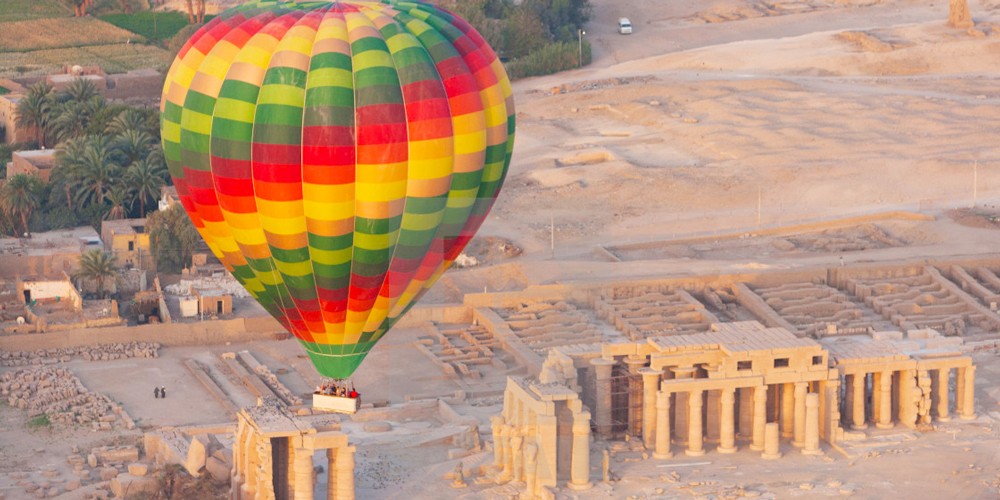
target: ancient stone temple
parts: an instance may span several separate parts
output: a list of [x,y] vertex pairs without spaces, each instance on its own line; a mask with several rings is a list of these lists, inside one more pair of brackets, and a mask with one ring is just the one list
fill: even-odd
[[347,435],[334,429],[321,428],[293,415],[284,406],[263,404],[255,407],[245,408],[238,413],[238,422],[233,447],[234,459],[230,495],[231,500],[265,499],[282,500],[288,499],[309,500],[314,499],[314,454],[323,449],[328,462],[326,469],[329,474],[327,498],[331,500],[353,500],[355,496],[354,475],[355,464],[354,457],[355,447],[349,445]]
[[495,465],[501,470],[499,480],[504,481],[524,482],[530,498],[538,495],[545,488],[565,481],[570,489],[580,490],[590,488],[589,474],[590,464],[590,413],[585,410],[576,392],[558,382],[544,383],[509,377],[504,396],[504,410],[502,415],[493,417],[492,428],[494,439]]
[[542,368],[539,383],[509,378],[502,415],[493,423],[497,449],[496,463],[515,480],[523,480],[535,487],[568,477],[568,486],[586,487],[590,479],[585,473],[572,474],[589,459],[580,457],[591,428],[599,439],[639,438],[654,459],[703,455],[707,452],[732,453],[744,448],[761,453],[764,459],[780,458],[782,441],[805,454],[823,454],[821,442],[835,443],[844,437],[845,427],[860,429],[872,422],[877,428],[890,428],[897,424],[910,427],[948,419],[954,410],[961,418],[973,418],[974,367],[970,357],[961,353],[962,338],[943,336],[931,329],[832,336],[818,340],[797,336],[783,327],[767,327],[755,321],[712,323],[707,332],[649,337],[637,342],[611,342],[552,348]]

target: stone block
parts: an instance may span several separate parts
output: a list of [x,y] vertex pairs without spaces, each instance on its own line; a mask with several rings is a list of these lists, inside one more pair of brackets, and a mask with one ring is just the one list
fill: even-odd
[[110,484],[112,492],[116,498],[123,498],[126,492],[131,496],[141,492],[154,493],[158,491],[159,484],[156,478],[152,476],[134,476],[128,473],[119,475],[112,480]]
[[103,467],[99,473],[100,478],[103,482],[114,478],[120,473],[117,469],[113,467]]
[[183,465],[190,474],[195,477],[199,477],[201,473],[200,471],[204,467],[208,452],[209,440],[204,435],[200,435],[193,438],[189,446],[187,456]]
[[213,456],[208,458],[205,463],[205,469],[213,478],[219,481],[227,481],[230,476],[231,469],[230,465],[221,460],[218,459]]
[[87,464],[92,468],[96,468],[98,463],[98,460],[96,455],[92,453],[87,455]]
[[389,422],[381,421],[375,421],[371,422],[366,422],[363,427],[363,430],[366,432],[378,433],[383,432],[387,432],[392,430],[392,426]]
[[127,468],[128,468],[128,473],[134,476],[145,476],[148,472],[148,465],[143,463],[130,463]]
[[80,488],[82,484],[80,480],[78,479],[74,479],[69,481],[65,484],[65,489],[68,491],[72,491]]

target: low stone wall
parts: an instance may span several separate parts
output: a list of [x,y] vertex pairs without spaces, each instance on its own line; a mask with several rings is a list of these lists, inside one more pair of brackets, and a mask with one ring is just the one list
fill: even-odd
[[135,342],[158,343],[163,346],[183,346],[223,344],[227,342],[243,342],[257,340],[271,340],[287,338],[288,335],[280,324],[270,316],[260,317],[237,318],[228,320],[213,320],[189,323],[152,324],[136,326],[122,326],[103,328],[92,328],[53,333],[0,336],[0,349],[7,351],[34,351],[40,349],[56,349],[99,344],[110,344]]

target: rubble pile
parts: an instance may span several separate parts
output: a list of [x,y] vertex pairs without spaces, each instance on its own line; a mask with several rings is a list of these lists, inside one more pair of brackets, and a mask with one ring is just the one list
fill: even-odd
[[300,405],[304,404],[302,398],[290,391],[270,370],[267,366],[260,364],[256,368],[257,375],[283,400],[292,406]]
[[128,428],[134,428],[134,422],[123,409],[104,394],[90,392],[73,373],[63,368],[33,367],[6,372],[0,378],[0,397],[4,397],[10,406],[27,410],[30,417],[46,416],[49,422],[56,424],[71,425],[90,424],[96,429],[110,430],[116,422],[120,421]]
[[127,343],[119,343],[51,349],[40,349],[33,351],[0,351],[0,366],[7,367],[47,365],[69,362],[75,358],[82,359],[86,361],[103,361],[134,358],[158,358],[159,343],[137,342],[129,342]]

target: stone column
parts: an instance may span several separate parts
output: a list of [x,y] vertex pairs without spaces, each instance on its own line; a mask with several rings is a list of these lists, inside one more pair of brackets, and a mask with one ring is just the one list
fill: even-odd
[[956,397],[961,397],[962,407],[959,413],[960,420],[971,420],[976,418],[974,403],[975,373],[976,366],[969,366],[958,370],[958,374],[963,380],[963,392]]
[[643,380],[642,423],[642,434],[644,446],[648,449],[653,449],[655,442],[655,437],[657,394],[660,384],[661,371],[649,368],[644,368],[640,370]]
[[570,489],[577,490],[583,490],[591,488],[592,484],[589,479],[590,465],[590,415],[586,412],[574,414],[573,427],[572,426],[573,440],[571,458],[571,477],[570,481],[567,485]]
[[794,421],[793,446],[802,448],[804,446],[805,424],[805,401],[808,385],[806,382],[796,382],[794,385]]
[[628,397],[629,405],[627,417],[628,421],[628,433],[634,437],[638,437],[642,430],[642,423],[643,413],[634,410],[641,407],[644,400],[644,378],[640,372],[647,362],[646,357],[627,357],[623,362],[628,366],[629,378],[629,393]]
[[767,423],[766,405],[767,401],[767,385],[762,385],[755,388],[753,394],[754,403],[753,410],[753,426],[752,439],[750,449],[756,451],[762,451],[764,447],[765,427]]
[[336,448],[329,448],[325,450],[328,463],[326,468],[328,476],[327,481],[327,500],[332,500],[336,498],[336,477],[335,472]]
[[820,402],[818,393],[807,393],[805,400],[805,425],[803,454],[812,455],[821,454],[819,446],[819,419],[820,415],[819,410],[819,406]]
[[595,423],[596,431],[599,437],[605,439],[610,439],[612,434],[611,395],[611,385],[612,369],[615,364],[615,361],[602,358],[596,358],[590,361],[595,368],[595,377],[596,381],[595,388]]
[[944,422],[950,421],[949,404],[949,386],[950,368],[942,368],[937,371],[937,376],[935,379],[935,386],[931,388],[934,396],[938,420]]
[[782,383],[781,406],[781,437],[790,439],[793,435],[794,423],[794,384],[790,383]]
[[777,459],[781,457],[779,435],[779,423],[768,423],[765,427],[765,431],[764,448],[761,457],[764,459]]
[[892,408],[892,372],[888,371],[884,371],[879,373],[879,409],[878,420],[875,426],[880,429],[888,429],[893,427],[892,416],[891,412]]
[[900,423],[904,426],[910,428],[914,428],[917,420],[917,402],[914,398],[914,390],[916,379],[915,371],[906,369],[898,372],[899,376],[898,401],[898,418]]
[[867,425],[865,421],[866,380],[866,375],[863,373],[857,373],[852,376],[852,393],[853,397],[852,406],[852,428],[856,430],[866,429]]
[[295,478],[294,489],[294,498],[297,500],[312,500],[314,495],[312,450],[304,448],[296,448],[294,459],[294,474]]
[[335,475],[335,494],[333,498],[336,500],[355,500],[354,470],[355,466],[355,459],[354,454],[357,448],[353,446],[344,446],[336,449],[336,459],[333,465],[334,467],[330,473]]
[[688,404],[689,409],[688,428],[688,447],[685,453],[689,456],[700,456],[704,455],[703,439],[702,418],[703,403],[702,401],[703,391],[697,390],[689,391]]
[[656,418],[655,449],[653,457],[657,459],[668,459],[672,457],[670,449],[670,439],[671,435],[670,428],[670,393],[661,390],[657,393],[656,406]]
[[504,418],[501,416],[493,416],[491,419],[491,429],[493,437],[494,449],[494,458],[495,456],[494,464],[501,467],[503,463],[503,451],[501,433],[501,429],[504,424]]
[[720,399],[720,443],[717,450],[721,453],[733,453],[736,451],[735,440],[735,419],[734,415],[735,405],[735,396],[733,388],[725,388],[721,390]]
[[[690,411],[688,406],[689,398],[681,393],[676,393],[674,405],[674,426],[675,442],[679,444],[685,444],[688,438],[688,419]],[[694,378],[695,367],[675,367],[670,369],[674,374],[674,379],[679,380]]]

